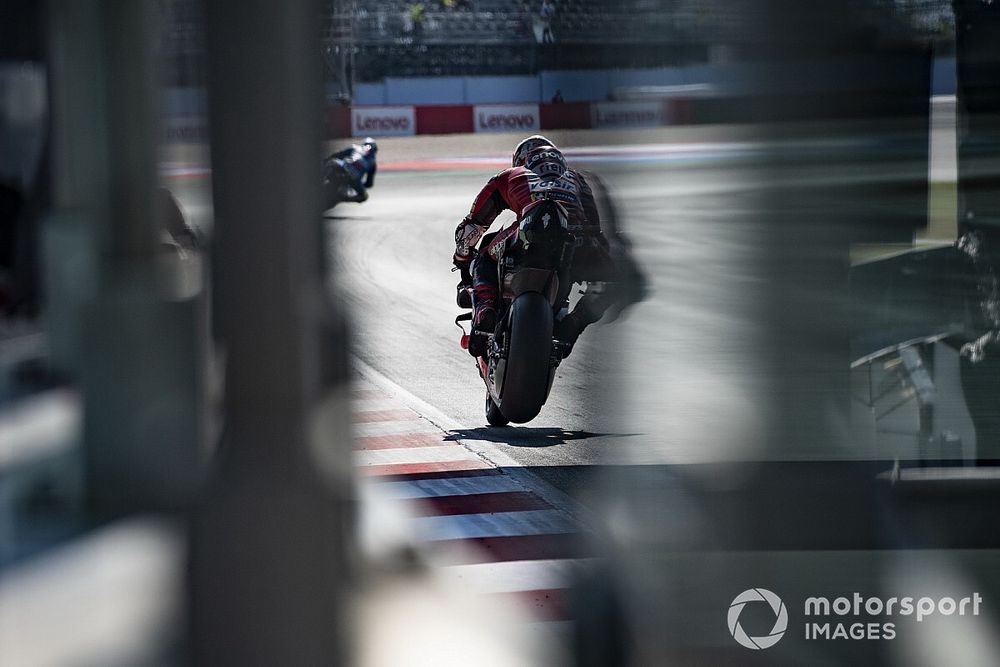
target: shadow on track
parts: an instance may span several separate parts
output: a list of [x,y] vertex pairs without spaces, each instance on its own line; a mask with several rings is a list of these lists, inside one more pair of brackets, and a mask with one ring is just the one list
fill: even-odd
[[519,447],[547,447],[566,444],[567,442],[605,436],[625,437],[634,436],[639,434],[613,434],[574,430],[567,430],[551,427],[542,427],[538,428],[509,426],[505,427],[480,427],[476,428],[451,430],[445,440],[460,440],[464,439],[481,440]]

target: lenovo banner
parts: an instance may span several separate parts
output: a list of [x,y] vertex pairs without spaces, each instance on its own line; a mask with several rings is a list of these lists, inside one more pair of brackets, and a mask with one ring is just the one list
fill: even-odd
[[523,105],[478,105],[474,107],[474,127],[476,132],[536,131],[540,129],[540,121],[539,106],[535,104],[527,104]]
[[208,137],[207,119],[200,115],[179,115],[165,117],[162,124],[165,141],[169,143],[189,143],[206,141]]
[[352,108],[351,129],[352,136],[363,136],[367,135],[380,136],[401,136],[412,135],[416,133],[415,111],[413,106],[362,106]]
[[597,128],[654,127],[667,124],[663,101],[603,102],[592,104],[592,126]]

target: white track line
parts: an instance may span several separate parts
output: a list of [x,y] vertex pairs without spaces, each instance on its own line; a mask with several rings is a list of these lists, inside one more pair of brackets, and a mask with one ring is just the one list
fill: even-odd
[[478,460],[478,458],[462,447],[449,444],[445,446],[413,447],[388,449],[362,450],[354,452],[355,463],[362,466],[377,465],[408,464],[470,460]]
[[441,429],[430,422],[415,415],[413,420],[379,422],[357,423],[353,424],[354,433],[356,437],[380,436],[389,435],[399,435],[413,433],[440,433]]
[[351,402],[351,412],[358,413],[387,410],[396,409],[401,409],[405,407],[400,401],[390,398],[371,398],[367,399],[353,399]]

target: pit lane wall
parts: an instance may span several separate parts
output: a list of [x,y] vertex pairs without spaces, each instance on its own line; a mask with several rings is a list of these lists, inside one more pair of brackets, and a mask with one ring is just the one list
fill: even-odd
[[689,122],[690,100],[673,98],[668,99],[603,102],[577,102],[530,104],[436,105],[398,105],[334,107],[328,111],[328,133],[331,138],[359,136],[407,136],[421,134],[440,134],[484,132],[518,132],[527,133],[555,129],[621,128],[664,126]]

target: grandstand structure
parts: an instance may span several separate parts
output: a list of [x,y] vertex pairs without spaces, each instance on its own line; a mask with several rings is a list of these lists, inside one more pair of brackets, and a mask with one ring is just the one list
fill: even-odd
[[[707,62],[716,45],[739,45],[748,35],[740,9],[753,12],[754,3],[733,3],[722,0],[555,0],[556,10],[552,23],[555,44],[541,44],[540,0],[469,0],[452,2],[400,0],[385,0],[373,3],[356,0],[332,0],[326,22],[325,40],[331,49],[341,49],[351,61],[352,74],[355,81],[375,81],[391,76],[478,75],[533,74],[540,70],[678,66]],[[911,36],[915,30],[931,41],[950,36],[953,26],[949,0],[844,0],[845,9],[854,8],[862,15],[878,14],[879,23],[899,26]],[[420,20],[414,22],[414,10],[418,4]]]
[[[733,6],[752,7],[753,3],[734,3],[723,0],[555,0],[556,10],[552,22],[555,44],[541,44],[540,0],[325,0],[323,13],[318,18],[330,82],[348,97],[353,83],[381,81],[387,77],[505,75],[534,74],[542,70],[667,67],[708,62],[718,45],[737,45],[751,33]],[[168,85],[197,85],[204,69],[200,6],[205,0],[160,0],[163,30],[161,47]],[[892,14],[892,23],[925,34],[930,41],[950,38],[953,30],[949,0],[844,0],[845,7],[855,7],[862,13]]]
[[[325,40],[331,49],[344,49],[349,54],[354,81],[376,81],[388,76],[426,76],[532,74],[542,69],[583,69],[617,67],[649,67],[706,61],[711,34],[719,38],[719,13],[707,9],[712,3],[689,0],[557,0],[552,26],[557,41],[553,44],[541,44],[540,0],[472,0],[450,3],[391,0],[374,3],[340,1],[333,2],[326,23]],[[420,4],[419,20],[414,21],[414,7]]]

